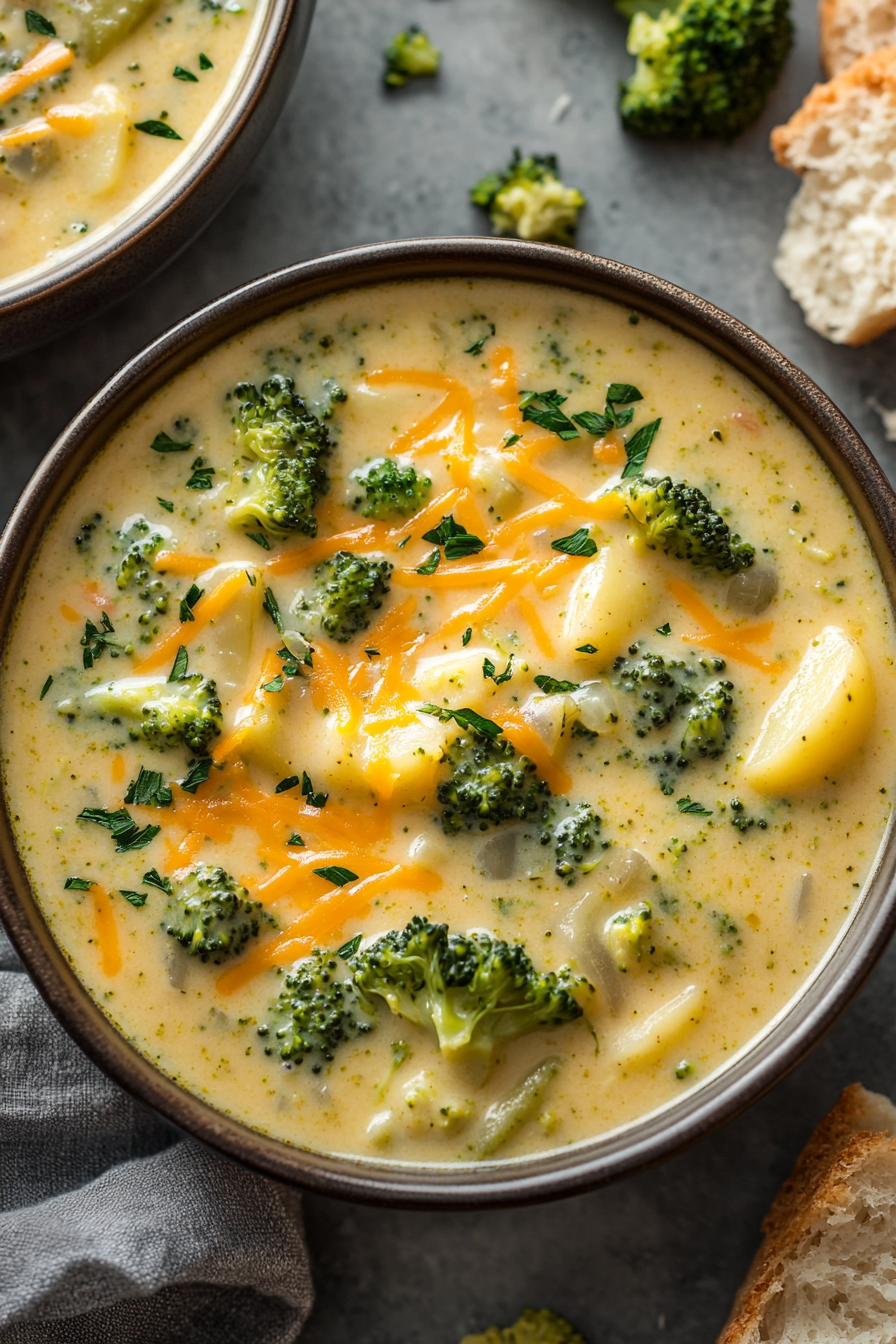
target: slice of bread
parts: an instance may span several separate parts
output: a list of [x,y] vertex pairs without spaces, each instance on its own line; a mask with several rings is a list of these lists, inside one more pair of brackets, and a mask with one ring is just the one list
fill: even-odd
[[765,1236],[717,1344],[886,1344],[896,1340],[896,1108],[889,1100],[856,1084],[846,1088],[834,1108],[820,1123],[775,1200],[763,1226]]
[[776,273],[802,308],[808,325],[836,343],[860,345],[896,325],[896,44],[862,58],[826,84],[816,86],[788,123],[772,131],[771,144],[778,162],[803,176],[802,184],[789,209],[774,265]]
[[819,12],[820,26],[821,57],[826,74],[831,77],[843,71],[855,60],[886,46],[896,44],[896,0],[821,0]]

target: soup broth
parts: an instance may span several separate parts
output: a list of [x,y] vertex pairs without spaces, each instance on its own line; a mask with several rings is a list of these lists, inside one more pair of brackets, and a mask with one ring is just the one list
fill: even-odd
[[507,1159],[588,1139],[670,1103],[728,1063],[802,990],[853,911],[885,833],[894,771],[893,629],[885,586],[864,531],[832,475],[796,427],[739,372],[691,340],[632,310],[570,291],[519,283],[452,280],[352,290],[280,315],[217,348],[154,395],[118,429],[59,509],[32,565],[5,654],[1,719],[4,781],[22,859],[53,935],[103,1012],[155,1065],[212,1106],[288,1144],[414,1164]]

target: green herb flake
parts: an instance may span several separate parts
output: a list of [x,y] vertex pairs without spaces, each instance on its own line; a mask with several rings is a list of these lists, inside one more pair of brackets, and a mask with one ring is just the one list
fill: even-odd
[[380,650],[370,647],[364,650],[366,657],[370,660],[380,656]]
[[31,10],[25,10],[26,31],[48,37],[56,37],[57,33],[55,27],[51,21],[37,11]]
[[64,889],[69,890],[75,890],[85,892],[91,889],[94,883],[90,880],[75,876],[72,876],[65,879],[64,885]]
[[559,680],[551,676],[542,674],[534,677],[535,683],[543,693],[550,695],[555,694],[571,693],[579,689],[580,683],[563,680]]
[[39,695],[39,700],[42,701],[49,691],[53,683],[54,679],[51,673],[47,678],[43,685]]
[[643,395],[636,386],[625,383],[613,382],[607,387],[606,398],[607,402],[614,405],[634,403],[643,399]]
[[464,353],[475,356],[481,354],[485,344],[489,339],[495,335],[496,329],[494,323],[488,323],[490,329],[491,330],[465,349]]
[[180,65],[175,65],[173,72],[173,77],[186,82],[198,82],[198,77],[191,72]]
[[108,648],[118,649],[122,647],[120,643],[114,636],[114,628],[106,612],[103,610],[99,628],[89,618],[85,623],[85,632],[80,641],[83,651],[83,665],[86,670],[91,669],[95,663]]
[[179,605],[179,613],[181,622],[186,622],[195,620],[193,609],[204,594],[205,589],[200,589],[194,582],[182,600]]
[[667,622],[662,626],[656,628],[656,632],[662,636],[667,637],[671,635],[671,625]]
[[205,459],[199,455],[191,465],[191,474],[186,483],[186,488],[196,490],[209,490],[213,488],[211,477],[216,474],[214,468],[205,464]]
[[502,442],[502,448],[508,448],[512,447],[521,440],[522,436],[516,433],[509,433]]
[[588,654],[594,654],[598,652],[597,648],[593,644],[588,643],[576,647],[576,651]]
[[350,882],[358,880],[358,875],[350,870],[340,866],[327,866],[311,870],[316,874],[340,887],[344,886]]
[[510,680],[513,674],[513,655],[511,654],[508,660],[504,671],[499,674],[496,671],[496,667],[493,661],[487,657],[483,660],[483,679],[492,679],[496,686],[504,684]]
[[209,755],[195,760],[191,766],[186,777],[178,783],[182,790],[191,794],[195,794],[200,785],[207,781],[214,761]]
[[[149,119],[142,122],[134,124],[134,129],[152,136],[181,141],[182,137],[172,127],[162,120],[154,119]],[[169,449],[163,449],[160,451],[172,451]]]
[[178,649],[173,663],[171,671],[167,680],[171,683],[184,679],[187,675],[189,663],[187,648],[182,644]]
[[173,502],[157,496],[157,501],[160,506],[169,513],[173,513],[174,507]]
[[422,539],[444,548],[445,560],[455,560],[479,553],[486,545],[481,539],[469,533],[455,521],[453,514],[443,517],[437,527],[424,533]]
[[420,707],[420,712],[432,715],[438,718],[440,722],[447,723],[453,721],[463,728],[467,728],[482,735],[493,738],[503,733],[502,727],[491,720],[484,717],[474,710],[469,708],[463,708],[456,711],[431,704],[427,704]]
[[305,847],[305,843],[301,835],[294,831],[286,841],[286,845],[290,847]]
[[275,794],[280,794],[289,791],[299,785],[300,781],[298,775],[293,775],[285,778],[276,785],[274,790]]
[[677,800],[676,804],[680,813],[690,815],[702,816],[707,817],[712,815],[712,811],[704,807],[701,803],[692,800],[687,796]]
[[578,432],[574,424],[559,408],[568,400],[554,389],[542,392],[521,390],[521,399],[518,406],[524,420],[533,423],[555,434],[564,441],[579,438]]
[[472,627],[467,627],[462,637],[462,646],[465,647],[469,644],[472,636]]
[[627,460],[621,475],[623,479],[641,474],[648,453],[662,422],[659,418],[639,428],[625,444]]
[[141,908],[145,905],[147,898],[147,893],[128,889],[119,889],[119,894],[123,897],[133,906],[137,908]]
[[167,434],[163,431],[157,434],[149,446],[156,453],[186,453],[193,447],[192,443],[182,443],[177,439],[172,439],[171,434]]
[[145,885],[154,887],[168,894],[172,894],[172,884],[168,878],[159,874],[157,869],[153,868],[144,874],[142,880]]
[[575,556],[593,557],[598,549],[596,544],[590,536],[589,531],[586,527],[580,527],[574,533],[551,542],[551,548],[556,551]]
[[284,678],[282,673],[278,673],[273,679],[262,686],[263,691],[271,693],[276,693],[282,691],[284,684]]
[[112,812],[99,808],[84,808],[76,820],[92,822],[110,830],[116,843],[116,853],[127,852],[145,847],[159,834],[161,828],[157,825],[145,827],[141,830],[126,809],[123,807]]
[[206,71],[214,68],[212,61],[203,53],[199,54],[198,62],[200,70]]
[[308,805],[318,808],[323,808],[328,800],[328,794],[317,792],[314,791],[313,785],[307,772],[303,771],[301,786],[301,791]]
[[362,934],[357,934],[336,951],[336,955],[344,960],[348,960],[356,954],[360,947],[362,940]]
[[126,804],[163,807],[170,806],[173,800],[172,790],[165,783],[161,772],[147,770],[141,765],[138,776],[129,783],[124,799]]
[[279,634],[283,635],[283,621],[281,611],[276,597],[271,589],[267,587],[264,589],[263,608],[269,615]]
[[430,575],[434,573],[438,567],[441,559],[441,552],[437,547],[424,562],[420,566],[416,568],[415,572],[422,575]]

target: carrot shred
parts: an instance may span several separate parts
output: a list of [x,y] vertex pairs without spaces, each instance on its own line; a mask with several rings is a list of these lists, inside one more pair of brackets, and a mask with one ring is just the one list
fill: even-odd
[[195,576],[218,565],[221,561],[214,557],[179,552],[175,550],[161,550],[156,553],[153,559],[153,566],[157,572],[170,573],[180,575]]
[[114,783],[121,783],[125,779],[126,767],[124,756],[120,753],[116,753],[112,758],[111,765],[111,778]]
[[667,589],[673,597],[703,629],[701,634],[683,634],[682,638],[687,642],[706,647],[765,672],[780,670],[780,663],[763,658],[746,647],[747,644],[767,642],[773,630],[773,622],[763,622],[751,626],[727,627],[722,624],[693,587],[684,580],[674,578],[667,580]]
[[117,924],[110,894],[105,888],[96,883],[91,887],[94,909],[96,941],[100,952],[102,972],[106,975],[112,977],[118,974],[123,966]]
[[149,652],[146,657],[133,666],[133,673],[147,672],[173,661],[179,647],[187,645],[199,635],[211,621],[220,617],[248,581],[247,572],[240,570],[228,576],[208,594],[199,600],[193,610],[194,621],[180,623]]
[[38,48],[18,69],[0,76],[0,104],[4,103],[38,81],[44,80],[68,68],[74,62],[74,54],[70,47],[56,39],[51,39]]
[[515,707],[509,707],[503,710],[494,712],[492,716],[502,727],[506,736],[520,753],[529,757],[535,764],[541,777],[555,795],[567,794],[572,786],[572,780],[567,771],[556,763],[540,736]]
[[545,657],[552,658],[555,654],[554,646],[534,604],[524,596],[520,595],[516,598],[517,607],[530,629],[540,651]]
[[79,613],[66,603],[60,605],[60,614],[68,621],[72,623],[81,624],[82,618]]

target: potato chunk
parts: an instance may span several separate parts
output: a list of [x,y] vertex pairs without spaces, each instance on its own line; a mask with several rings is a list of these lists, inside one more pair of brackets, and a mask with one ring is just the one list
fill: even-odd
[[875,697],[871,671],[858,642],[838,627],[829,626],[811,641],[795,674],[766,715],[743,771],[746,781],[764,795],[785,795],[811,787],[852,758],[865,740],[873,718]]
[[629,544],[609,544],[583,567],[571,590],[567,604],[563,636],[571,655],[579,657],[594,657],[588,654],[576,654],[578,647],[587,644],[596,647],[599,660],[591,666],[607,666],[631,643],[633,634],[646,618],[653,603],[656,589]]

